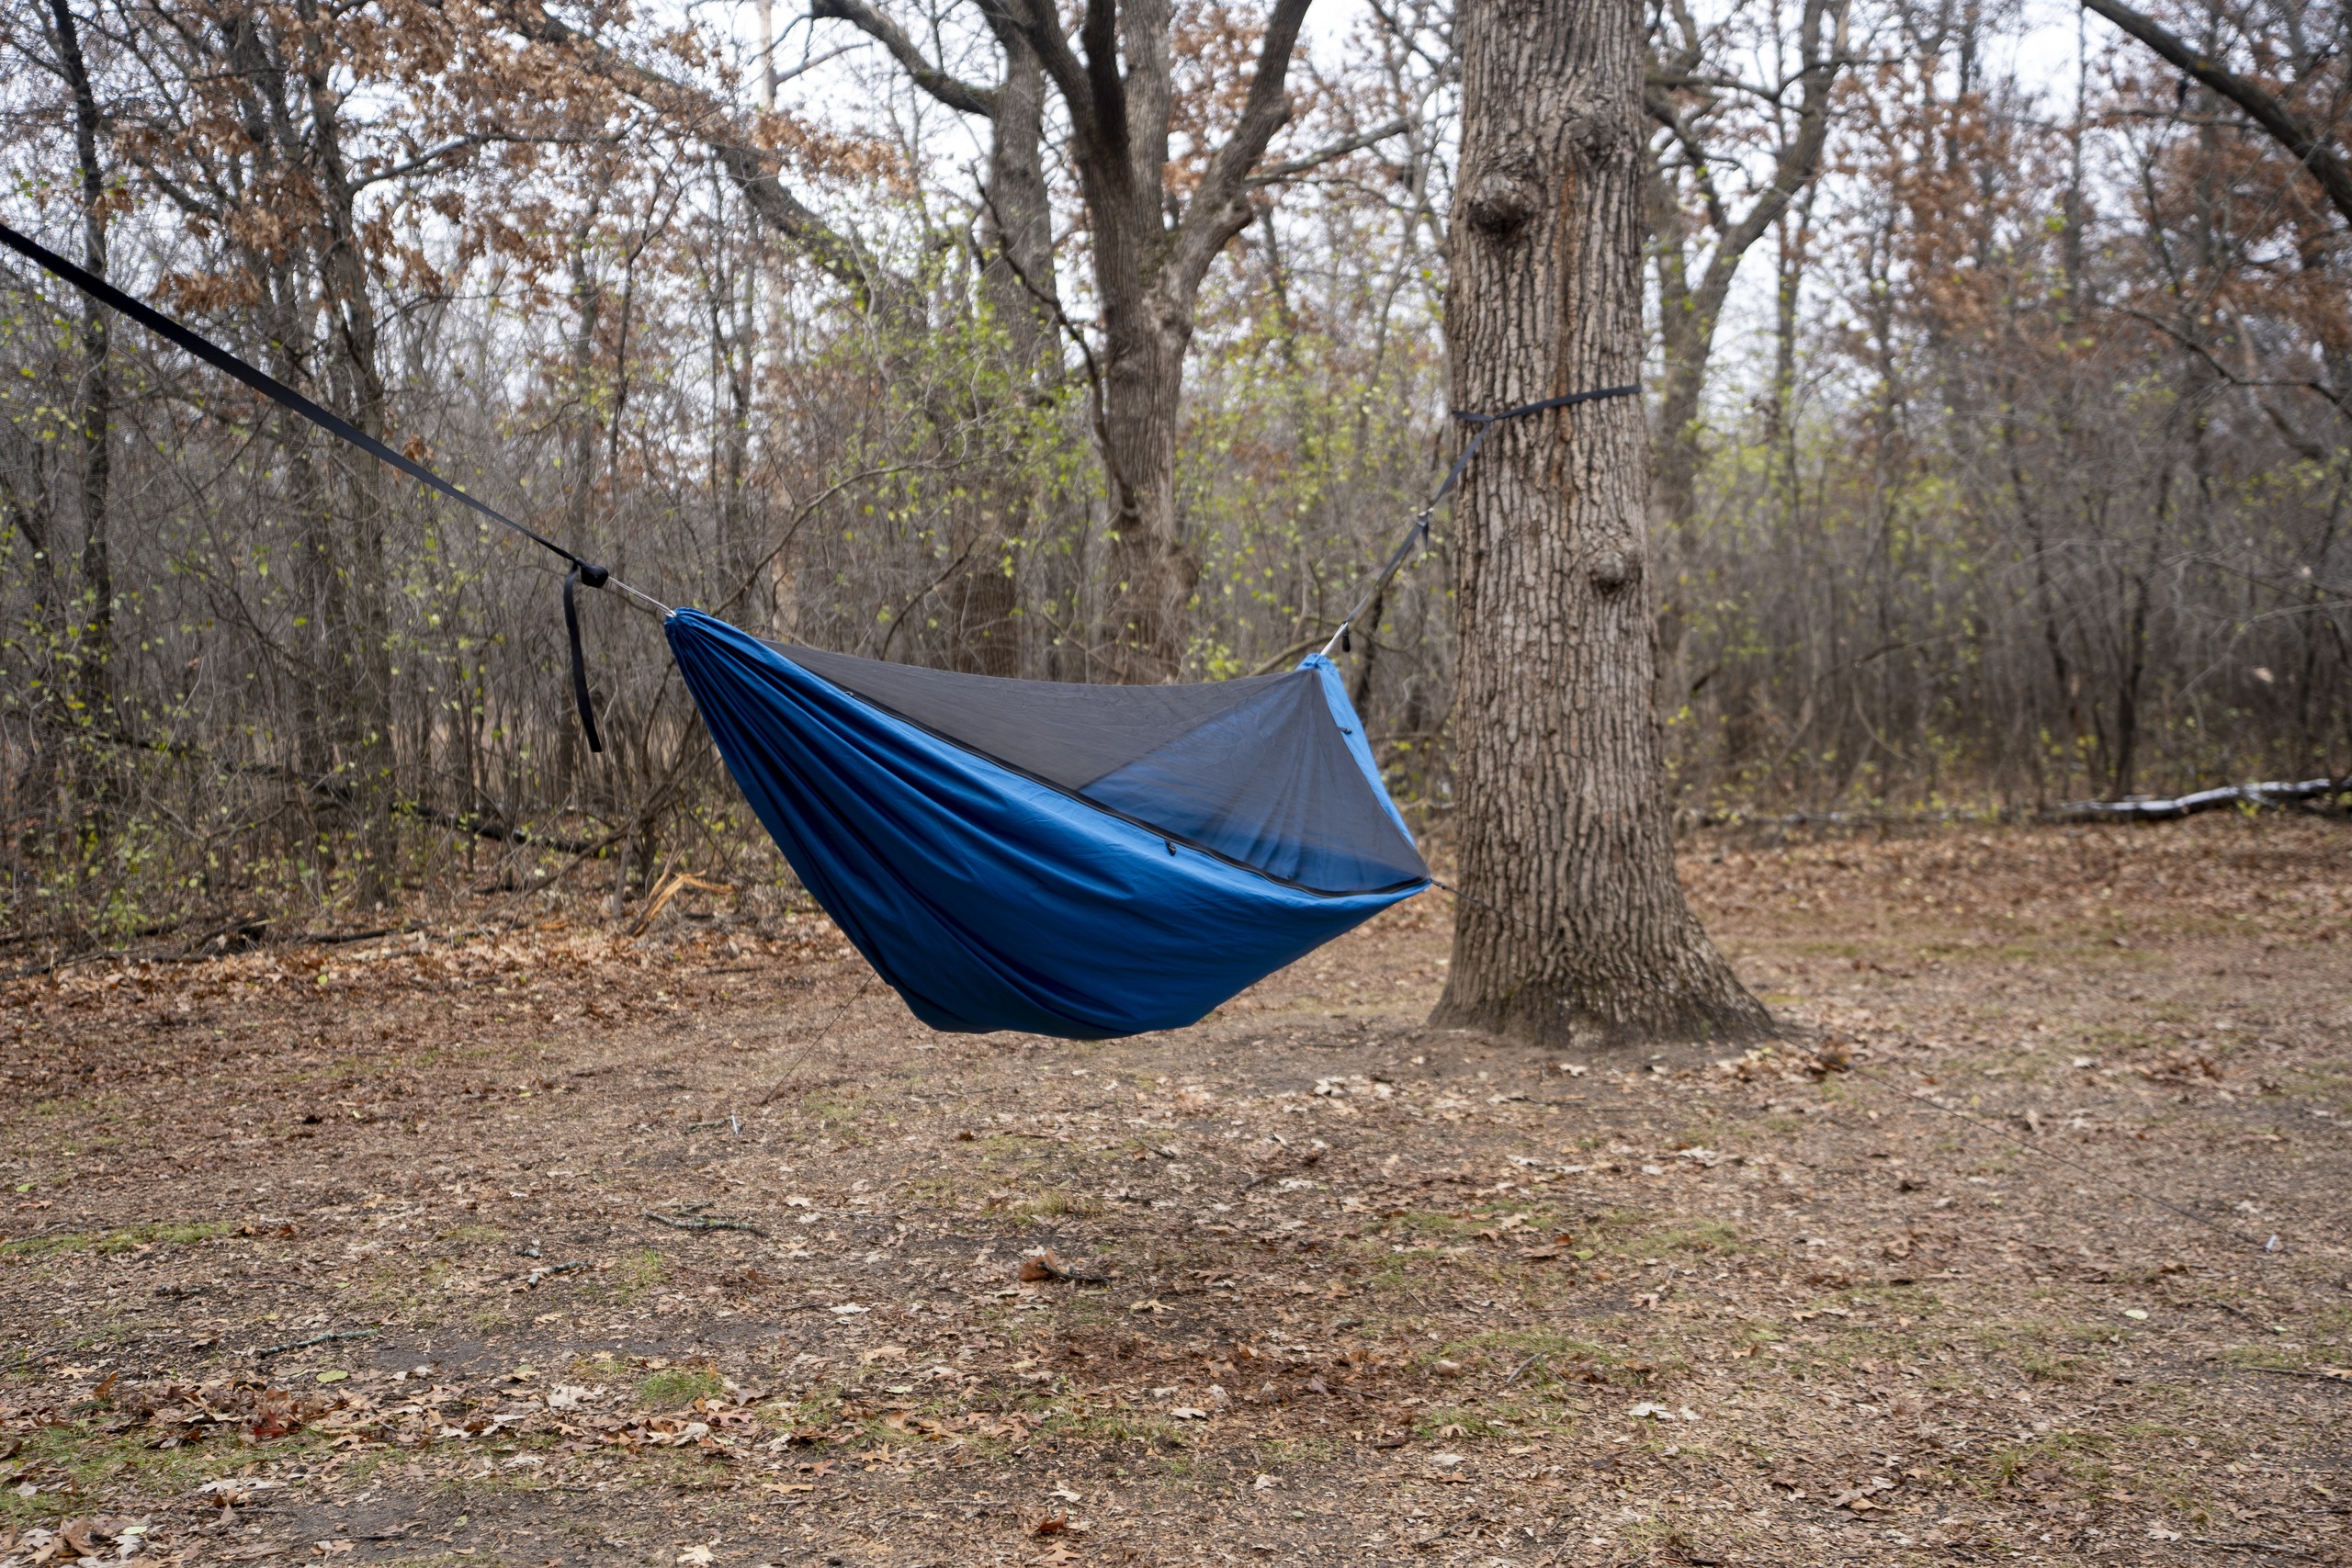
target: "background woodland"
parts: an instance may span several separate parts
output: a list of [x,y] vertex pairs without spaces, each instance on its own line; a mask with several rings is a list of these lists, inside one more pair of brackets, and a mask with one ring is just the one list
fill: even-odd
[[[540,7],[534,0],[8,0],[0,9],[1,215],[670,604],[695,604],[767,635],[967,671],[1047,679],[1223,678],[1283,665],[1322,643],[1453,457],[1441,341],[1456,85],[1442,0],[1369,0],[1322,17],[1288,79],[1292,111],[1246,183],[1247,220],[1212,251],[1182,344],[1171,522],[1137,523],[1109,425],[1101,243],[1061,103],[1017,28],[948,0],[819,0],[815,12]],[[2232,106],[2093,17],[1973,0],[1672,0],[1649,13],[1655,498],[1647,568],[1679,810],[1994,810],[2233,781],[2352,773],[2352,452],[2346,221],[2308,172]],[[449,885],[626,903],[673,864],[745,885],[783,874],[718,766],[650,615],[606,593],[583,607],[606,753],[590,758],[572,716],[555,561],[334,444],[18,263],[0,281],[0,919],[20,945],[324,926]],[[1435,555],[1396,579],[1347,667],[1398,795],[1441,833],[1449,804],[1450,570],[1441,512]],[[1165,75],[1167,210],[1216,182],[1263,39],[1255,6],[1128,6]],[[2347,18],[2333,5],[2165,6],[2163,22],[2341,141]],[[1142,573],[1174,595],[1143,634],[1125,605]]]

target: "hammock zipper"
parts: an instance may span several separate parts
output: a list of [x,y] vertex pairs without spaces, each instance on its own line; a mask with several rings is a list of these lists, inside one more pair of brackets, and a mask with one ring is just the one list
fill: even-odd
[[575,586],[615,587],[667,615],[669,607],[616,579],[607,570],[459,490],[425,465],[402,454],[198,333],[6,225],[0,223],[0,244],[319,428],[404,473],[425,487],[484,516],[569,562],[563,594],[573,696],[592,752],[601,753],[603,747],[593,708],[575,601]]

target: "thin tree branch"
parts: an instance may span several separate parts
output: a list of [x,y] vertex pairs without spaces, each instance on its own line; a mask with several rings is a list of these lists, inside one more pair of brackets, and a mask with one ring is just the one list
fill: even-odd
[[2158,22],[2118,0],[2082,0],[2082,5],[2141,42],[2180,72],[2233,102],[2309,171],[2342,217],[2352,223],[2352,168],[2314,130],[2260,84],[2232,72],[2209,56],[2194,49]]
[[1224,146],[1214,155],[1179,225],[1175,243],[1177,276],[1189,288],[1197,286],[1216,253],[1250,220],[1251,211],[1244,198],[1248,179],[1275,133],[1290,116],[1286,82],[1290,58],[1311,0],[1277,0],[1267,24],[1241,118]]
[[866,304],[874,304],[877,294],[897,299],[908,292],[905,285],[876,264],[854,240],[838,231],[783,185],[777,174],[778,154],[751,143],[732,115],[700,88],[682,83],[625,59],[605,44],[549,14],[539,0],[503,0],[501,11],[509,27],[526,39],[568,52],[584,70],[670,118],[705,143],[760,219]]
[[1251,188],[1272,185],[1311,171],[1348,154],[1406,133],[1410,128],[1409,121],[1399,118],[1371,130],[1347,138],[1296,159],[1271,166],[1250,176],[1247,183]]
[[813,18],[846,20],[885,48],[918,87],[952,110],[993,119],[997,113],[1001,96],[996,89],[981,87],[961,80],[932,62],[897,23],[862,0],[814,0],[809,14]]

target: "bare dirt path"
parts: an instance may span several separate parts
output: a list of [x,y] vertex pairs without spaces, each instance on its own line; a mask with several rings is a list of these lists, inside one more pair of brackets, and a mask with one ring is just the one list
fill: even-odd
[[639,942],[569,928],[246,953],[209,964],[72,969],[1,993],[0,1563],[119,1555],[208,1562],[963,1563],[2298,1562],[2351,1561],[2352,831],[2320,821],[2202,819],[2169,827],[1783,843],[1714,834],[1688,846],[1683,869],[1712,930],[1798,1036],[1774,1054],[1699,1069],[1543,1054],[1419,1027],[1442,976],[1448,908],[1425,898],[1275,977],[1195,1030],[1100,1044],[928,1035],[862,973],[822,920],[673,919]]

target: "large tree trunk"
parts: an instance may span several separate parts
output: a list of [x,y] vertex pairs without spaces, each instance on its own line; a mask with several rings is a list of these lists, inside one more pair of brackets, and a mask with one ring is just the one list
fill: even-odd
[[[1521,420],[1497,429],[1467,477],[1456,515],[1459,662],[1457,764],[1462,885],[1449,984],[1432,1022],[1484,1029],[1545,1046],[1641,1045],[1761,1037],[1773,1026],[1690,915],[1676,877],[1651,693],[1653,663],[1644,580],[1649,452],[1643,408],[1623,398]],[[1453,406],[1477,411],[1637,380],[1642,358],[1641,18],[1636,0],[1467,0],[1459,16],[1464,89],[1463,148],[1446,327]]]

